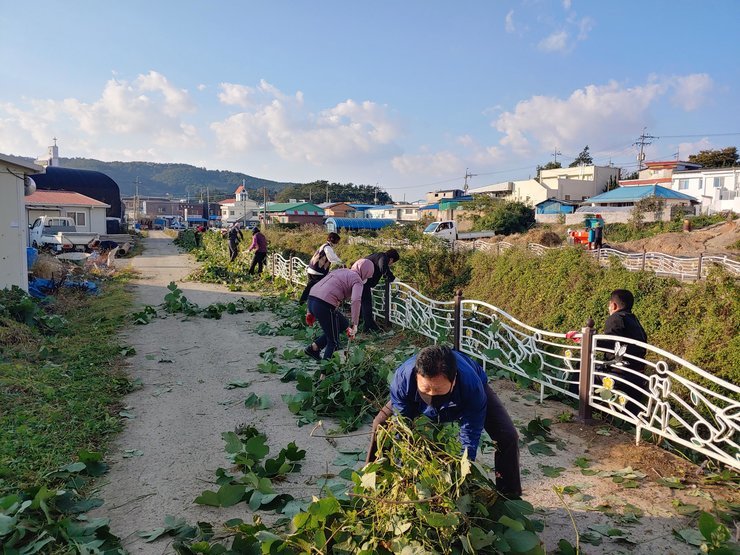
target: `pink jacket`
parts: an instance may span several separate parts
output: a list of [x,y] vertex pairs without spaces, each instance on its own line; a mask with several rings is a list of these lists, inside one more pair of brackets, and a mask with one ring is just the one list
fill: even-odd
[[360,313],[361,300],[364,282],[374,274],[374,264],[370,261],[365,259],[360,261],[356,269],[338,269],[331,272],[311,289],[310,296],[324,301],[337,308],[345,300],[351,300],[351,325],[358,325]]

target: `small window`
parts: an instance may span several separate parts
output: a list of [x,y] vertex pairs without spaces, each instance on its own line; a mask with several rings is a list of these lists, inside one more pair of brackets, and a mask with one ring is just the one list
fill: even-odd
[[689,179],[680,179],[679,182],[679,190],[687,190],[689,187]]
[[571,200],[571,196],[569,195],[565,195],[565,200]]
[[76,227],[77,226],[86,226],[86,212],[67,212],[66,215],[67,217],[72,219]]
[[713,178],[712,179],[712,184],[713,188],[722,188],[724,185],[724,177],[715,177]]

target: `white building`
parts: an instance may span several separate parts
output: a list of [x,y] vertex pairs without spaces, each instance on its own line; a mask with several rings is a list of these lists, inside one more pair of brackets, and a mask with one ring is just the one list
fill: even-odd
[[28,276],[27,255],[26,251],[28,243],[27,233],[28,225],[24,203],[25,193],[32,193],[35,186],[26,182],[26,177],[43,171],[42,167],[15,157],[0,154],[0,289],[8,288],[14,285],[28,291]]
[[101,234],[106,234],[106,211],[110,205],[75,192],[67,191],[38,190],[25,198],[27,219],[30,224],[37,218],[43,215],[69,217],[74,221],[77,231],[91,232]]
[[532,206],[549,199],[554,199],[566,201],[581,201],[604,192],[611,179],[615,183],[619,176],[619,168],[608,166],[597,166],[591,165],[540,171],[540,180],[530,179],[497,183],[469,190],[469,194],[483,194],[507,200],[523,202]]
[[740,213],[740,167],[732,167],[731,168],[699,169],[676,171],[672,173],[670,185],[671,189],[692,196],[701,203],[700,208],[701,212],[709,214],[732,210],[736,213]]
[[414,222],[420,219],[419,205],[415,204],[400,204],[396,205],[385,205],[369,207],[365,211],[365,217],[375,219],[390,219],[399,222]]
[[246,221],[258,219],[259,206],[256,201],[249,199],[247,190],[242,184],[235,190],[235,198],[224,200],[219,203],[221,208],[221,221],[224,223],[232,223],[238,221]]

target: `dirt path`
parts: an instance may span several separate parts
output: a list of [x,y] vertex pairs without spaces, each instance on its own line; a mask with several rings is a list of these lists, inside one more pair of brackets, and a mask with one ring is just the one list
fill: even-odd
[[[160,527],[166,515],[183,516],[188,522],[207,521],[217,524],[234,517],[251,520],[250,510],[242,503],[227,510],[192,504],[204,489],[214,489],[214,474],[218,467],[227,467],[221,433],[249,423],[266,433],[274,454],[292,440],[308,452],[301,473],[279,485],[279,490],[304,499],[319,493],[322,474],[341,471],[332,464],[339,452],[325,440],[309,436],[312,427],[299,427],[279,395],[296,392],[294,383],[281,383],[278,375],[258,373],[259,353],[271,347],[297,347],[284,337],[258,336],[253,329],[261,322],[275,320],[273,315],[264,312],[222,316],[221,320],[197,318],[186,320],[172,316],[126,330],[126,341],[138,351],[130,360],[130,374],[144,385],[125,399],[126,411],[133,416],[112,446],[107,458],[113,464],[99,492],[106,504],[93,515],[111,517],[111,530],[123,538],[126,549],[135,554],[159,554],[172,551],[164,539],[147,545],[135,532]],[[532,456],[525,447],[522,456],[525,499],[543,511],[540,517],[546,525],[542,536],[549,550],[554,550],[560,537],[575,543],[570,513],[582,534],[593,524],[618,528],[637,545],[604,537],[600,546],[585,545],[586,553],[693,553],[697,550],[672,538],[672,529],[686,528],[689,519],[678,516],[672,504],[675,499],[704,508],[712,506],[706,495],[719,496],[719,492],[698,493],[697,489],[674,490],[654,483],[659,476],[683,476],[694,468],[651,446],[634,447],[633,438],[603,427],[586,428],[574,423],[553,424],[553,433],[564,442],[564,451],[556,448],[553,456]],[[168,282],[182,280],[196,265],[187,255],[179,254],[169,238],[160,232],[152,232],[143,255],[132,260],[143,276],[134,283],[137,304],[161,304]],[[524,425],[537,415],[554,418],[570,408],[551,400],[537,405],[529,392],[517,390],[510,382],[494,383],[516,423]],[[630,465],[648,475],[635,489],[627,489],[608,478],[582,475],[574,460],[586,456],[597,470],[619,470]],[[218,286],[185,282],[179,284],[189,299],[201,305],[241,297]],[[245,409],[243,401],[250,392],[271,397],[272,407],[266,410]],[[364,448],[367,440],[364,436],[336,440],[340,449]],[[629,503],[645,513],[635,524],[625,524],[623,514]],[[567,511],[553,488],[575,485],[579,491],[564,495]],[[564,468],[559,478],[547,478],[541,465]],[[224,389],[230,381],[251,381],[250,389]],[[481,460],[492,465],[492,456],[486,453]],[[615,514],[606,515],[604,504]]]

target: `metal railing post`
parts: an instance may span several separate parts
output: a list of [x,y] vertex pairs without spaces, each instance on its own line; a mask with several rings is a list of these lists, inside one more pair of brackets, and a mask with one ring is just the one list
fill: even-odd
[[697,280],[701,280],[702,276],[702,270],[703,256],[703,252],[699,254],[697,272]]
[[390,317],[391,311],[391,283],[386,280],[384,286],[384,318],[387,325],[391,323]]
[[592,367],[593,349],[594,321],[590,317],[582,329],[581,350],[581,355],[579,377],[579,390],[578,421],[585,423],[591,423],[592,419],[592,409],[590,405],[590,387]]
[[276,253],[273,252],[271,256],[271,274],[274,279],[275,276],[275,261]]
[[641,271],[643,271],[644,273],[646,266],[646,250],[647,249],[643,248],[642,258]]
[[289,268],[289,283],[293,284],[293,258],[292,256],[288,258]]
[[459,351],[461,340],[462,316],[461,304],[463,296],[463,291],[459,288],[454,297],[454,313],[453,336],[453,348]]

